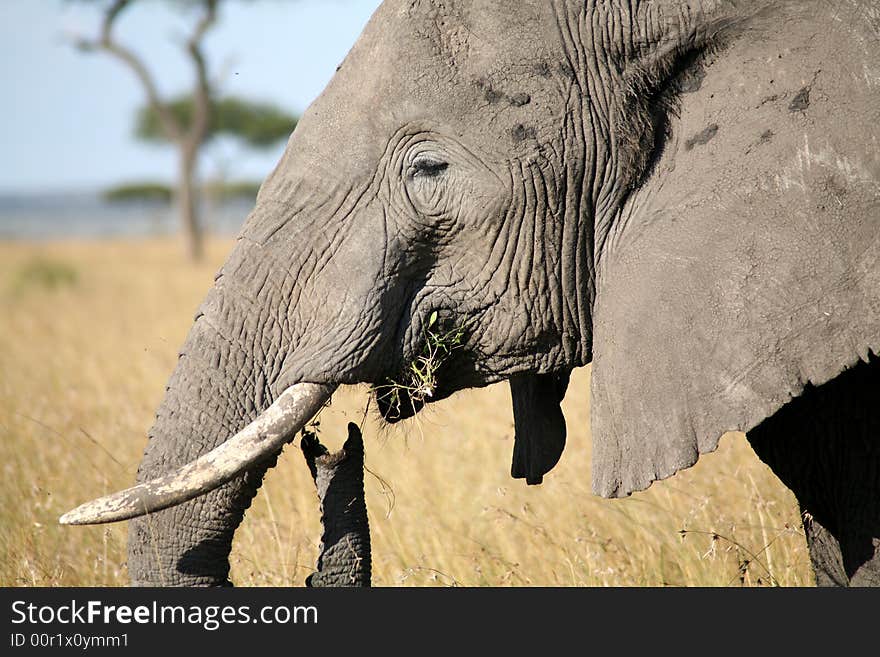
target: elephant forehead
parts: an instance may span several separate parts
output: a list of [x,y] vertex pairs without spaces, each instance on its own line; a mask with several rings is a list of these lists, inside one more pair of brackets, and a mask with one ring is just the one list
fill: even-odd
[[306,111],[290,144],[303,159],[311,155],[309,168],[353,175],[372,175],[390,140],[404,125],[436,125],[476,149],[491,152],[532,149],[551,128],[552,119],[559,116],[567,88],[554,76],[564,58],[557,39],[549,31],[548,3],[390,1],[380,7],[324,92]]
[[401,92],[400,119],[415,121],[425,118],[436,118],[463,136],[485,135],[487,144],[498,144],[498,139],[518,127],[528,132],[538,129],[536,124],[541,107],[558,106],[562,92],[553,72],[559,72],[564,55],[555,25],[553,5],[544,0],[511,3],[507,0],[489,0],[471,1],[411,0],[386,2],[387,18],[376,22],[391,34],[380,31],[373,65],[389,62],[389,92]]
[[513,2],[506,0],[455,1],[429,0],[392,1],[385,3],[376,18],[393,32],[393,42],[410,46],[414,51],[433,60],[431,64],[439,64],[453,70],[488,64],[498,58],[523,58],[531,60],[547,43],[553,41],[555,20],[553,5],[545,0]]

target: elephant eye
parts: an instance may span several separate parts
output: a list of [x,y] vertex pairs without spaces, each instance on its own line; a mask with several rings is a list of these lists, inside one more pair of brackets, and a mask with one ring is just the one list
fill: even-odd
[[448,163],[434,156],[422,154],[415,157],[410,166],[409,174],[411,178],[432,178],[439,175],[449,167]]

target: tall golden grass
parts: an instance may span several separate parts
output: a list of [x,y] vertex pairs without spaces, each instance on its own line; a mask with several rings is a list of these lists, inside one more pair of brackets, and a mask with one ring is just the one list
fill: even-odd
[[[741,434],[727,435],[717,453],[704,456],[695,467],[626,500],[603,500],[590,494],[589,372],[576,374],[564,404],[570,436],[562,460],[540,486],[530,487],[509,477],[513,429],[509,395],[504,385],[462,393],[436,405],[402,427],[382,427],[370,411],[364,425],[368,473],[366,484],[373,544],[374,585],[386,586],[697,586],[812,585],[813,580],[795,499],[755,456]],[[156,408],[192,317],[231,243],[213,242],[206,265],[185,264],[175,242],[157,240],[0,245],[0,528],[0,584],[8,586],[125,585],[125,525],[60,527],[58,515],[87,499],[130,485]],[[301,453],[291,445],[263,486],[234,542],[232,576],[237,585],[301,585],[314,565],[320,533],[317,498]],[[333,450],[342,445],[347,421],[362,421],[367,401],[365,389],[341,390],[321,419],[321,440]]]

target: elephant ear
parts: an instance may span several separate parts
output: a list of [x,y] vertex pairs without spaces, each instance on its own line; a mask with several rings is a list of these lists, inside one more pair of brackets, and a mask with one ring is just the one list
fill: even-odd
[[[702,88],[681,98],[681,114],[649,180],[630,197],[602,245],[597,266],[592,382],[593,490],[606,497],[626,496],[695,463],[700,454],[715,450],[723,432],[750,430],[801,392],[807,383],[820,385],[880,349],[880,158],[875,108],[880,107],[880,87],[821,70],[846,59],[827,40],[828,51],[784,59],[771,41],[759,46],[735,46],[706,68]],[[843,106],[830,100],[845,98]]]

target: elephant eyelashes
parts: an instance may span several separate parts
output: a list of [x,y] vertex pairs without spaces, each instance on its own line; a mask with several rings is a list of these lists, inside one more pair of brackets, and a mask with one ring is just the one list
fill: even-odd
[[410,175],[413,178],[431,178],[439,175],[449,167],[448,163],[444,161],[431,157],[422,156],[415,159],[411,164]]

